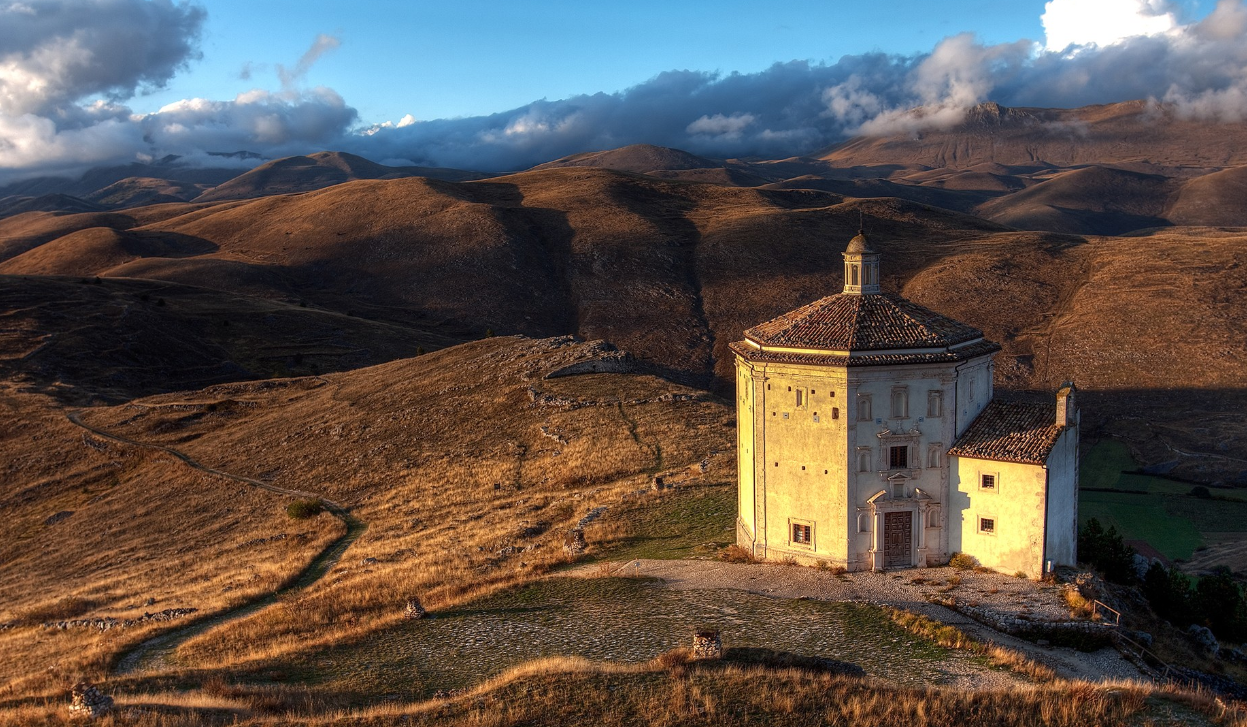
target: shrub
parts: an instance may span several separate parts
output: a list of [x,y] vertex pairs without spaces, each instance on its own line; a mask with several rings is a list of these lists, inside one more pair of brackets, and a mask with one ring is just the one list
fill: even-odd
[[323,503],[319,499],[313,498],[299,499],[292,502],[286,508],[287,515],[293,519],[299,520],[313,517],[320,514],[324,509]]
[[732,544],[723,549],[719,554],[719,558],[724,561],[731,563],[753,563],[757,561],[750,550],[736,544]]
[[1112,525],[1106,531],[1096,518],[1091,518],[1079,531],[1077,548],[1079,558],[1102,572],[1107,580],[1117,583],[1129,585],[1137,580],[1134,568],[1134,550],[1123,543],[1123,539]]
[[970,570],[978,566],[978,562],[976,558],[967,554],[958,552],[953,554],[949,561],[949,566],[959,570]]
[[1197,610],[1201,612],[1208,626],[1220,640],[1241,643],[1247,640],[1247,601],[1240,586],[1234,581],[1228,568],[1223,566],[1218,568],[1214,574],[1202,577],[1196,586],[1194,599]]
[[1212,495],[1208,488],[1204,486],[1195,486],[1189,491],[1189,496],[1200,499],[1212,499]]
[[1158,562],[1154,562],[1146,573],[1141,590],[1157,615],[1178,627],[1184,628],[1195,620],[1190,579],[1178,569],[1167,569]]

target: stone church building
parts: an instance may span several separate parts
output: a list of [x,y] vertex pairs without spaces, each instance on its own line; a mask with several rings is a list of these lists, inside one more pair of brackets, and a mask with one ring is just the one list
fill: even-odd
[[744,340],[731,345],[736,360],[739,482],[737,542],[762,559],[831,563],[854,571],[943,565],[957,551],[974,556],[985,567],[1037,578],[1057,564],[1073,564],[1076,558],[1079,418],[1073,384],[1065,384],[1050,402],[1036,403],[993,398],[993,356],[1002,348],[974,328],[879,289],[880,256],[861,233],[846,248],[844,290],[745,331]]

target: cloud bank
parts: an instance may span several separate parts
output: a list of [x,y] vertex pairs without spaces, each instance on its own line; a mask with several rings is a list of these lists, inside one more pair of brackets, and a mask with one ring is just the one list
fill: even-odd
[[487,116],[433,120],[403,119],[362,125],[355,110],[334,89],[304,86],[318,58],[340,47],[338,38],[321,34],[292,66],[276,65],[279,89],[249,91],[231,100],[185,99],[145,116],[131,112],[123,102],[147,88],[163,86],[196,57],[205,11],[196,5],[165,0],[0,0],[0,178],[81,169],[90,165],[177,154],[193,160],[209,152],[252,151],[272,157],[336,148],[387,161],[488,170],[520,169],[567,154],[640,143],[674,146],[712,157],[758,156],[781,157],[807,153],[857,134],[910,133],[957,124],[971,106],[990,99],[1004,105],[1068,107],[1140,99],[1168,102],[1187,117],[1229,122],[1247,120],[1247,7],[1242,0],[1221,0],[1209,18],[1185,24],[1167,0],[1051,0],[1044,9],[1045,40],[987,45],[968,33],[944,38],[928,53],[906,56],[875,53],[842,57],[832,64],[790,60],[755,73],[720,74],[686,70],[669,71],[623,91],[541,101]]

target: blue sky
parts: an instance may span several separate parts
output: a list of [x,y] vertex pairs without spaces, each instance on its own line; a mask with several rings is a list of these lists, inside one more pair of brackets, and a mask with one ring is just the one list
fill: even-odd
[[[172,81],[168,89],[131,103],[137,111],[150,111],[184,97],[229,98],[256,86],[276,86],[275,64],[293,65],[319,33],[336,35],[343,44],[317,61],[306,81],[336,89],[354,106],[364,122],[396,121],[406,113],[424,119],[479,115],[514,108],[533,101],[628,88],[666,70],[758,71],[778,61],[801,59],[833,62],[841,56],[877,50],[905,55],[929,51],[942,37],[971,30],[986,44],[1043,38],[1043,0],[896,0],[889,2],[842,2],[833,0],[628,2],[558,1],[510,3],[469,0],[426,2],[287,0],[206,0],[207,17],[201,49],[204,57]],[[239,72],[250,63],[254,71],[250,80],[239,79]]]

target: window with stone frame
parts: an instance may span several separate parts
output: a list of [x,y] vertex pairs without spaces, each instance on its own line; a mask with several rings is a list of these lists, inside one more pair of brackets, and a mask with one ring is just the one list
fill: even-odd
[[795,394],[795,405],[797,409],[805,409],[808,402],[808,398],[806,394],[806,390],[802,388],[797,388]]
[[979,532],[983,534],[995,534],[996,523],[995,518],[981,517],[979,519]]
[[870,395],[862,394],[857,396],[857,421],[871,421],[873,418]]
[[891,418],[908,418],[908,390],[903,387],[894,387],[891,393]]
[[909,469],[909,448],[907,445],[889,446],[889,469]]
[[869,450],[859,450],[858,455],[858,472],[867,472],[871,471],[871,454]]
[[980,489],[985,490],[996,490],[998,486],[998,478],[996,474],[992,473],[980,473]]
[[933,390],[928,392],[927,418],[938,418],[942,417],[942,391],[937,390]]
[[942,443],[933,443],[928,446],[927,466],[930,468],[937,468],[941,466],[942,454]]
[[858,533],[866,533],[870,532],[870,523],[871,517],[869,513],[860,513],[858,516]]
[[794,523],[792,526],[792,544],[810,545],[812,542],[812,526],[805,524]]

